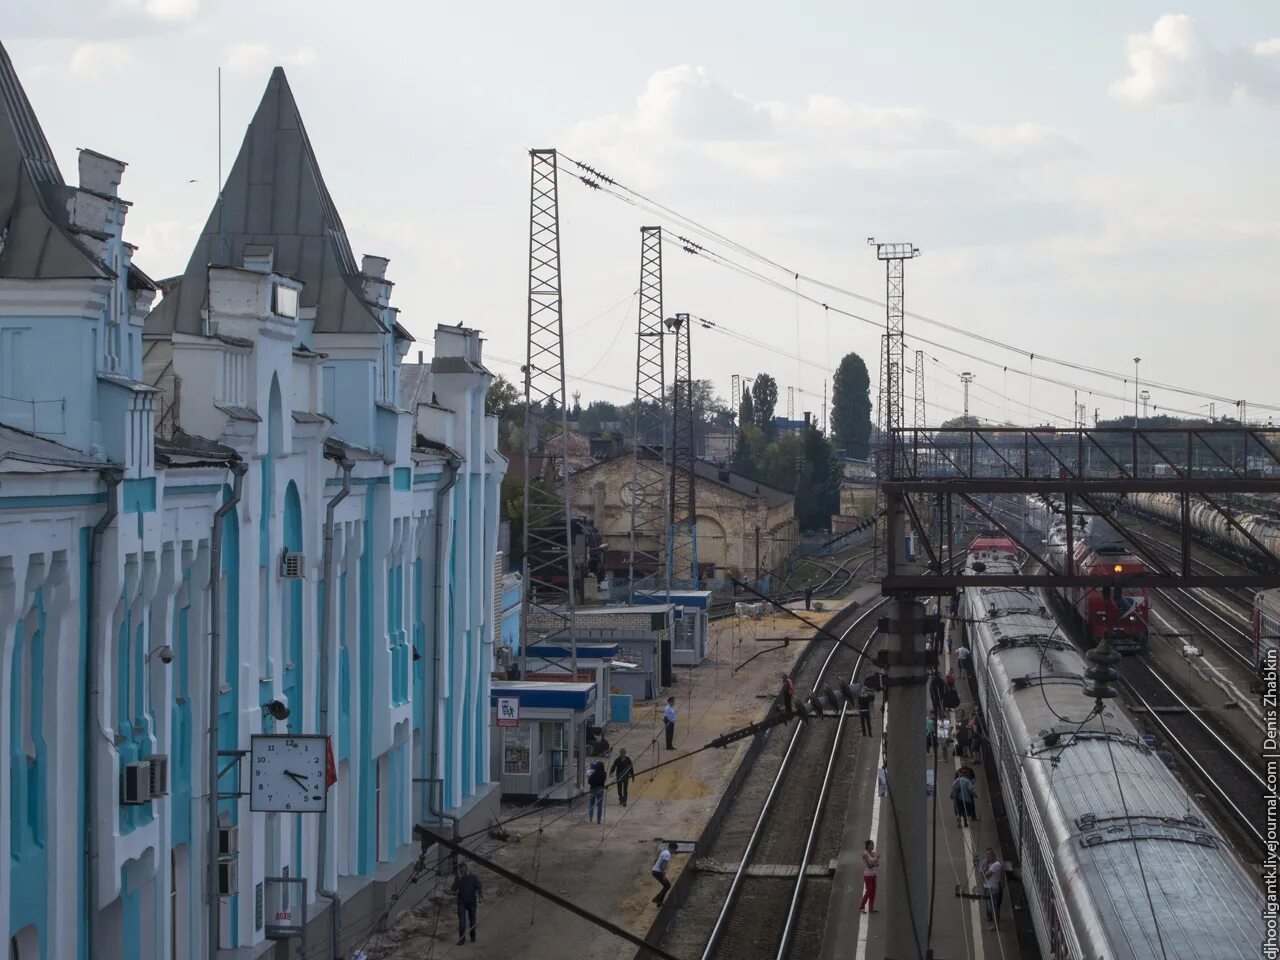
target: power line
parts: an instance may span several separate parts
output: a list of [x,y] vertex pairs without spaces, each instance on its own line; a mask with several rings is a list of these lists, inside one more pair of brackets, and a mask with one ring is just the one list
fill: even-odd
[[[683,214],[611,178],[590,166],[565,155],[566,159],[584,172],[578,179],[586,186],[676,223],[691,232],[724,245],[730,249],[763,265],[786,274],[797,285],[797,289],[782,287],[797,296],[819,304],[817,299],[798,293],[799,281],[879,307],[884,307],[883,301],[801,272],[770,258]],[[906,316],[1032,360],[1036,359],[1121,383],[1128,383],[1127,375],[1023,348],[932,317],[914,312],[906,312]],[[1148,379],[1149,386],[1191,397],[1232,404],[1245,403],[1258,409],[1280,410],[1280,406],[1218,395]],[[1042,378],[1049,382],[1058,383],[1050,378]],[[1002,365],[995,361],[987,361],[997,366]]]

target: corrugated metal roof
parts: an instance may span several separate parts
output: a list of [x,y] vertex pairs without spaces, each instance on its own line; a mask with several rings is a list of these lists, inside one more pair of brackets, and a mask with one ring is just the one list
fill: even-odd
[[16,473],[55,472],[74,470],[93,470],[111,465],[107,460],[87,456],[81,452],[65,446],[4,425],[0,425],[0,472]]
[[145,332],[161,336],[175,332],[200,335],[209,264],[241,265],[246,247],[270,247],[274,252],[274,271],[303,281],[302,306],[316,309],[316,332],[366,333],[386,330],[379,317],[380,308],[364,299],[361,275],[343,225],[324,180],[283,69],[276,66],[223,188],[221,212],[216,202],[181,279],[147,318]]
[[0,43],[0,279],[42,279],[112,276],[111,271],[73,238],[67,229],[65,203],[73,188],[66,186],[48,143],[5,48]]

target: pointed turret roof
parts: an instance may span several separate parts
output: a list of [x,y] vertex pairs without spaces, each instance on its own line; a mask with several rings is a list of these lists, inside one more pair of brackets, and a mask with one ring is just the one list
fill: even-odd
[[67,201],[74,191],[66,185],[48,143],[5,48],[0,43],[0,279],[41,279],[112,276],[103,263],[75,240],[68,228]]
[[181,279],[167,288],[165,297],[145,321],[147,334],[200,333],[209,264],[241,267],[247,246],[273,248],[275,272],[303,281],[302,307],[316,307],[316,332],[362,333],[384,331],[379,307],[365,299],[362,279],[343,225],[326,186],[283,68],[275,67],[222,191],[222,209],[216,202]]

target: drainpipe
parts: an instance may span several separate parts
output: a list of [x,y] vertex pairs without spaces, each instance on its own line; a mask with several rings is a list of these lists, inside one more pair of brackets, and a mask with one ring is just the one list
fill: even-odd
[[88,957],[97,955],[97,935],[98,915],[96,871],[99,854],[98,833],[94,826],[96,802],[96,774],[95,751],[98,738],[106,739],[101,723],[98,642],[100,627],[95,589],[100,562],[102,536],[118,516],[118,501],[116,491],[123,479],[123,471],[117,468],[101,470],[101,477],[106,486],[106,509],[93,528],[91,533],[89,571],[83,601],[88,606],[90,627],[86,655],[86,729],[84,765],[85,815],[85,846],[88,920]]
[[214,513],[210,542],[210,659],[209,682],[208,791],[207,870],[208,900],[208,959],[215,960],[219,949],[220,901],[218,894],[218,775],[219,771],[218,740],[218,703],[220,696],[221,626],[222,614],[221,591],[222,520],[240,503],[247,466],[237,454],[228,464],[233,474],[232,495]]
[[[334,520],[337,506],[348,496],[351,488],[351,476],[354,465],[353,460],[343,457],[337,462],[342,471],[342,485],[340,491],[326,504],[322,557],[322,573],[325,595],[321,615],[319,670],[319,726],[322,733],[329,736],[330,641],[333,634],[331,607],[336,601],[332,578],[333,558]],[[317,895],[330,901],[332,957],[340,957],[339,943],[341,899],[336,890],[325,889],[329,830],[329,805],[327,801],[321,814],[317,869]]]
[[439,770],[439,732],[435,727],[435,719],[438,715],[439,700],[438,695],[441,660],[441,647],[440,614],[443,606],[442,595],[442,573],[444,565],[445,551],[443,515],[444,497],[455,486],[462,463],[458,458],[450,456],[445,459],[444,469],[449,479],[435,490],[435,542],[436,554],[434,586],[436,628],[433,643],[433,668],[430,700],[433,720],[432,729],[428,787],[438,783],[438,805],[433,804],[432,790],[428,789],[428,812],[441,820],[447,820],[451,823],[454,841],[459,838],[459,818],[445,812],[444,791],[444,779]]

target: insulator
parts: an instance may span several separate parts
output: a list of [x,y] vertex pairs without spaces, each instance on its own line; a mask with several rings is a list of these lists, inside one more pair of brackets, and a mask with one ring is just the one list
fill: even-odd
[[1112,650],[1107,638],[1103,637],[1097,646],[1086,653],[1086,659],[1093,665],[1084,671],[1088,682],[1084,689],[1085,695],[1095,700],[1112,699],[1118,693],[1112,684],[1119,676],[1113,666],[1120,661],[1120,656]]

